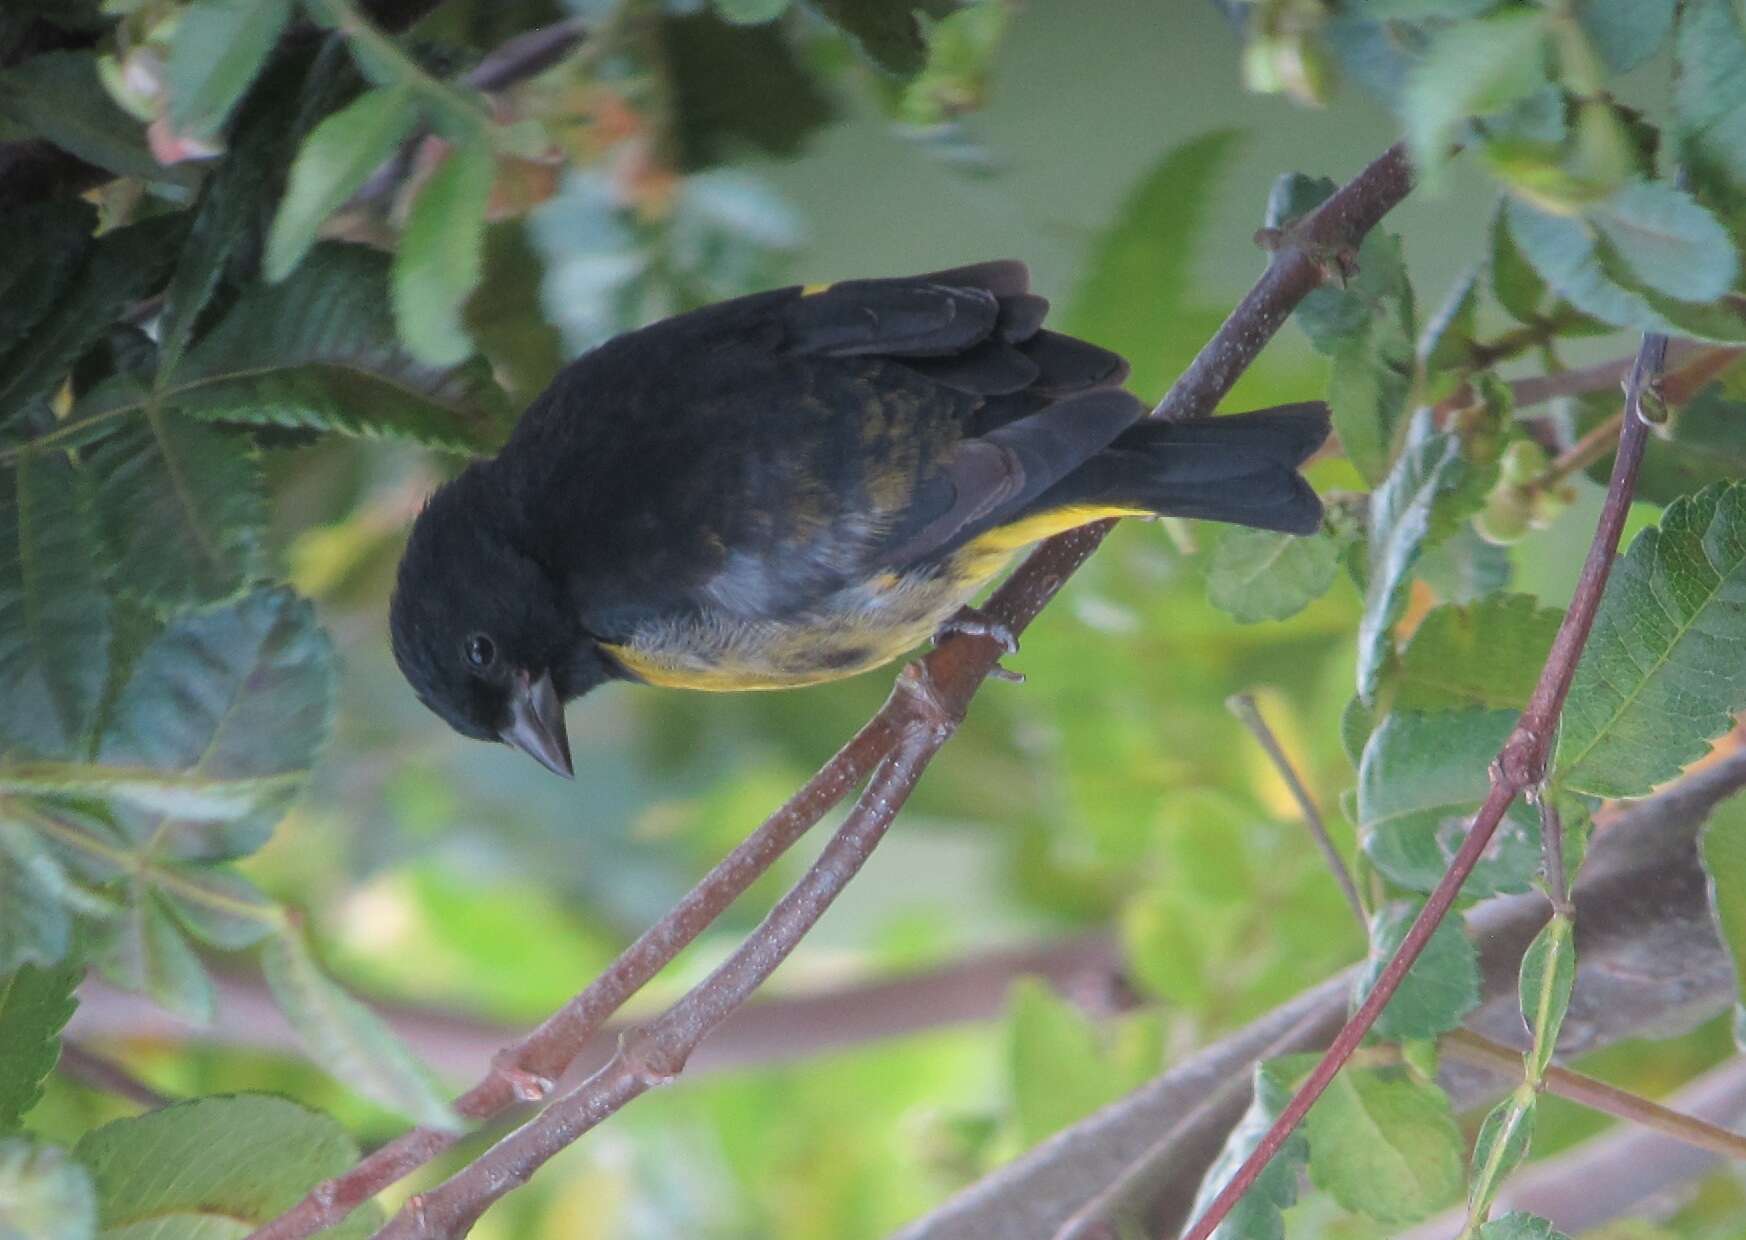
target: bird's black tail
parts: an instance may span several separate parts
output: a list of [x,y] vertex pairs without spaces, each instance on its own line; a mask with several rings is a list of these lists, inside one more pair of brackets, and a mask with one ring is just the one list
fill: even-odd
[[1297,534],[1314,533],[1322,518],[1322,503],[1297,469],[1321,445],[1329,432],[1329,412],[1322,402],[1307,402],[1242,414],[1178,422],[1146,421],[1132,426],[1105,449],[1047,491],[1033,506],[1037,512],[1065,505],[1126,506],[1164,515],[1218,521]]

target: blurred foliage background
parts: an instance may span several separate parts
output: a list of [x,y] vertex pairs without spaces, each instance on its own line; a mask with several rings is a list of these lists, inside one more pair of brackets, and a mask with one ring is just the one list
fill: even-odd
[[[1152,1076],[1161,1065],[1362,957],[1366,946],[1278,780],[1223,701],[1252,688],[1350,852],[1353,831],[1336,809],[1356,778],[1340,739],[1362,598],[1348,579],[1284,622],[1239,623],[1209,602],[1207,577],[1222,531],[1126,524],[1024,639],[1022,687],[991,683],[867,870],[765,991],[771,1001],[912,974],[1008,949],[1105,934],[1121,947],[1122,975],[1066,995],[1026,980],[988,1018],[795,1054],[779,1036],[754,1063],[698,1072],[639,1102],[489,1214],[473,1234],[482,1237],[872,1237],[886,1234],[1002,1161]],[[1157,398],[1265,263],[1251,238],[1281,172],[1347,177],[1397,136],[1390,116],[1350,84],[1313,110],[1242,89],[1241,42],[1219,7],[1185,0],[983,3],[963,12],[906,88],[831,24],[797,12],[785,35],[673,6],[575,1],[613,36],[508,92],[509,106],[557,124],[562,160],[530,155],[494,184],[482,252],[437,244],[427,269],[396,273],[404,333],[419,356],[446,365],[478,342],[521,403],[567,358],[609,334],[695,303],[779,282],[904,273],[1005,255],[1025,258],[1064,328],[1128,352],[1141,396]],[[576,783],[551,780],[510,750],[460,741],[412,699],[391,661],[384,620],[392,569],[415,506],[455,458],[400,441],[287,437],[266,454],[265,560],[314,602],[340,664],[335,724],[306,794],[240,871],[275,900],[301,911],[323,957],[351,990],[400,1012],[415,1047],[447,1014],[521,1027],[561,1004],[833,751],[885,698],[890,673],[779,695],[704,696],[609,686],[571,713]],[[176,1096],[271,1088],[337,1115],[367,1147],[401,1128],[295,1052],[227,1023],[225,1035],[94,1036],[149,1084]],[[1494,184],[1460,163],[1391,216],[1422,306],[1434,306],[1487,241]],[[1600,488],[1579,476],[1575,500],[1539,535],[1510,549],[1514,589],[1562,607],[1592,528]],[[565,16],[549,3],[450,0],[413,32],[432,64]],[[1679,1039],[1607,1051],[1607,1079],[1660,1095],[1731,1053],[1720,1021]],[[703,976],[807,863],[804,844],[635,1002],[633,1018]],[[1233,410],[1321,395],[1328,363],[1288,327],[1226,402]],[[127,1106],[56,1075],[31,1129],[64,1145]],[[1667,1234],[1746,1235],[1746,1194],[1726,1171],[1710,1178]],[[1596,1130],[1593,1117],[1547,1099],[1534,1152],[1547,1155]],[[1385,1235],[1321,1199],[1290,1215],[1292,1235]],[[122,48],[107,71],[118,98],[156,116],[149,73]],[[137,50],[172,38],[151,24],[175,6],[113,4]],[[1658,56],[1613,85],[1620,98],[1665,94],[1669,65]],[[1328,458],[1311,475],[1322,491],[1361,487],[1351,463]],[[329,234],[379,240],[382,220],[363,211],[327,224]],[[1574,343],[1566,361],[1617,355],[1628,333]],[[478,1148],[474,1141],[390,1194],[395,1202]],[[157,139],[193,155],[204,136],[191,124]],[[443,281],[444,263],[476,264],[480,283]],[[267,262],[295,263],[296,239],[275,238]],[[673,28],[651,60],[651,22]],[[1509,326],[1488,307],[1479,335]]]

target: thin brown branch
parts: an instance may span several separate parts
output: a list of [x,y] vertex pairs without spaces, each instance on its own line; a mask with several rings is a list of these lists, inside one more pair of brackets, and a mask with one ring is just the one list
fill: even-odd
[[1462,845],[1373,988],[1251,1154],[1184,1236],[1184,1240],[1206,1240],[1264,1169],[1362,1041],[1454,903],[1465,880],[1484,853],[1506,811],[1519,795],[1542,782],[1558,719],[1608,579],[1630,502],[1648,433],[1642,414],[1642,396],[1663,369],[1668,341],[1664,335],[1646,333],[1628,382],[1625,420],[1605,501],[1573,597],[1528,705],[1492,765],[1491,788]]
[[[526,1045],[505,1057],[504,1066],[456,1103],[464,1118],[483,1119],[510,1106],[519,1095],[548,1091],[555,1072],[575,1054],[583,1030],[595,1027],[719,913],[772,860],[832,805],[918,721],[915,694],[896,693],[879,714],[812,782],[796,799],[777,816],[797,812],[773,837],[783,840],[756,871],[717,878],[727,861],[690,895],[691,915],[669,914],[608,971],[613,981],[588,1003],[582,995],[532,1037],[541,1053],[530,1054]],[[1402,148],[1392,148],[1293,229],[1263,276],[1161,403],[1154,415],[1173,418],[1208,415],[1297,303],[1324,279],[1326,253],[1355,248],[1367,230],[1410,191],[1410,171]],[[450,1146],[453,1136],[420,1128],[395,1141],[343,1176],[318,1186],[292,1211],[254,1233],[250,1240],[296,1240],[339,1221],[356,1206]],[[989,618],[1017,636],[1101,542],[1114,523],[1104,522],[1066,532],[1045,542],[991,597],[985,609]],[[959,720],[1004,648],[993,638],[959,634],[945,641],[922,662],[919,677],[931,688],[934,707],[948,721]],[[588,1095],[616,1108],[636,1095],[621,1073],[610,1078],[611,1096],[598,1087]],[[760,941],[755,934],[746,947],[756,950]]]
[[55,1070],[85,1087],[129,1101],[149,1110],[154,1110],[169,1105],[175,1100],[144,1082],[122,1065],[73,1041],[63,1041]]
[[1227,699],[1227,708],[1255,737],[1285,783],[1298,805],[1307,827],[1362,929],[1368,927],[1368,918],[1360,895],[1342,856],[1333,841],[1313,799],[1261,713],[1253,694],[1241,693]]
[[[1546,1092],[1588,1108],[1640,1126],[1690,1146],[1738,1161],[1746,1161],[1746,1137],[1707,1121],[1574,1071],[1554,1065],[1547,1068],[1542,1085]],[[1439,1042],[1445,1054],[1472,1064],[1504,1072],[1520,1071],[1521,1053],[1466,1030],[1458,1030],[1444,1036]]]

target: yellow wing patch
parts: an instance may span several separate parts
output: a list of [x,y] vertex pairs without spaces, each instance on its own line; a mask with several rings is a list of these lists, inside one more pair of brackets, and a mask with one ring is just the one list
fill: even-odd
[[826,291],[832,287],[832,283],[828,282],[822,283],[808,283],[803,285],[801,294],[803,297],[812,296]]
[[982,578],[991,577],[1018,549],[1048,537],[1104,518],[1149,515],[1145,509],[1097,505],[1071,505],[1038,513],[987,531],[960,549],[953,558],[953,571],[961,575]]

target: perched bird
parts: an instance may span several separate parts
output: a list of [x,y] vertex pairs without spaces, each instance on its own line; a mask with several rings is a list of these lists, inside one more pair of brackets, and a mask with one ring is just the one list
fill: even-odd
[[1322,505],[1296,469],[1327,437],[1327,410],[1316,403],[1181,423],[1144,420],[1145,405],[1121,388],[1128,366],[1118,355],[1041,327],[1049,304],[1030,291],[1024,264],[1002,260],[918,276],[780,289],[702,308],[614,338],[568,366],[528,409],[496,458],[475,461],[433,495],[412,528],[390,609],[394,656],[421,700],[463,735],[514,744],[559,774],[572,772],[562,704],[613,678],[705,690],[771,689],[812,684],[878,667],[934,635],[1028,543],[1105,516],[1169,514],[1300,534],[1316,529]]

